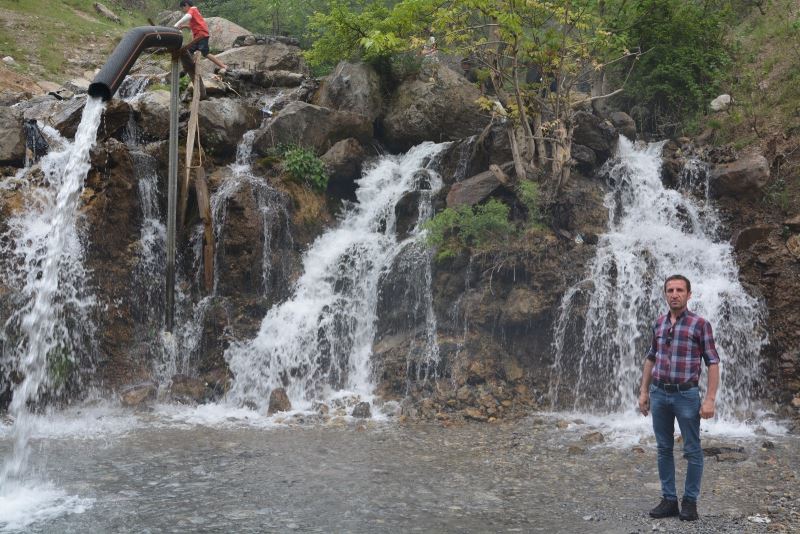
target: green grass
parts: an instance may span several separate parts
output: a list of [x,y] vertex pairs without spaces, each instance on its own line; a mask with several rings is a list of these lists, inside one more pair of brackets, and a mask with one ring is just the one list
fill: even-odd
[[68,77],[67,70],[79,70],[77,66],[68,64],[67,60],[70,55],[80,56],[81,49],[93,49],[101,55],[108,54],[127,30],[147,23],[145,13],[130,12],[114,1],[105,1],[106,5],[120,17],[122,24],[117,24],[104,18],[95,11],[92,0],[67,0],[59,1],[37,0],[0,0],[0,9],[13,12],[13,16],[4,15],[0,30],[0,55],[11,55],[18,64],[16,71],[61,81]]

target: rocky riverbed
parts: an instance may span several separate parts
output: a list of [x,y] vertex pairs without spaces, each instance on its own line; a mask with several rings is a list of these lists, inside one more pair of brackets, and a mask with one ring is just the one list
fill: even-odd
[[[650,519],[646,513],[660,499],[654,445],[647,429],[648,420],[604,421],[560,415],[538,415],[497,423],[436,424],[335,418],[322,425],[303,415],[266,419],[244,410],[213,414],[213,409],[159,407],[147,414],[113,411],[90,411],[42,420],[34,448],[34,468],[26,496],[16,496],[16,515],[1,506],[13,500],[0,494],[0,530],[35,532],[528,532],[632,533],[637,532],[789,532],[800,527],[800,493],[797,489],[800,449],[797,437],[741,428],[706,427],[706,473],[697,523]],[[7,454],[10,448],[9,426],[0,426],[0,453]],[[50,502],[35,502],[45,488],[61,491],[63,496]],[[680,481],[684,462],[678,461]]]

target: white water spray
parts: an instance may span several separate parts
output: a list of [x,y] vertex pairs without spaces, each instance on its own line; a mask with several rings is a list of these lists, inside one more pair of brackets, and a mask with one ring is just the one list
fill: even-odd
[[[699,201],[683,191],[665,189],[660,177],[662,143],[637,148],[625,138],[620,138],[618,157],[608,171],[612,189],[605,198],[610,220],[608,231],[600,237],[595,258],[585,279],[567,291],[562,301],[554,335],[555,358],[550,393],[554,407],[605,413],[635,413],[643,361],[650,339],[650,328],[658,315],[667,311],[662,288],[663,280],[671,274],[683,274],[693,282],[689,308],[712,322],[721,359],[722,384],[717,397],[717,411],[721,419],[739,419],[750,417],[753,387],[759,377],[760,349],[766,343],[762,307],[740,284],[731,246],[716,236],[719,221],[711,203]],[[695,186],[690,177],[684,177],[683,184]],[[696,163],[689,170],[699,170]]]
[[[414,148],[403,157],[384,157],[359,180],[358,203],[347,207],[338,226],[319,237],[304,255],[304,273],[296,284],[293,297],[268,312],[255,339],[247,343],[235,344],[225,354],[235,378],[230,395],[233,400],[264,405],[271,390],[284,386],[294,406],[301,407],[313,399],[332,395],[343,390],[366,397],[372,394],[371,358],[375,329],[379,279],[408,241],[397,241],[395,233],[395,206],[403,195],[419,187],[419,171],[426,168],[444,145],[425,143]],[[441,187],[441,179],[429,170],[432,194]],[[420,233],[416,228],[409,239],[414,240]]]
[[9,221],[8,240],[10,247],[3,256],[12,258],[13,265],[3,271],[13,280],[15,272],[24,277],[20,281],[21,307],[7,320],[3,333],[4,360],[24,378],[14,387],[10,410],[13,421],[13,451],[0,472],[0,510],[19,497],[19,492],[25,490],[22,484],[30,452],[30,405],[35,405],[43,396],[57,393],[70,368],[79,363],[78,355],[87,350],[85,337],[92,334],[90,313],[95,301],[86,288],[87,273],[83,265],[84,251],[77,226],[79,200],[85,178],[90,168],[89,156],[105,105],[98,99],[88,99],[74,141],[59,152],[52,152],[42,159],[43,187],[30,187],[30,204],[25,212]]

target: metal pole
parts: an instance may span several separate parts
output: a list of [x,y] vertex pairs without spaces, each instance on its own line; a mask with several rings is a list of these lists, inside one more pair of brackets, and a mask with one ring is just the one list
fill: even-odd
[[178,152],[178,116],[179,94],[179,56],[177,52],[173,52],[172,59],[171,82],[170,121],[169,146],[168,189],[168,201],[166,249],[166,332],[172,332],[174,323],[175,256],[176,252],[177,196]]

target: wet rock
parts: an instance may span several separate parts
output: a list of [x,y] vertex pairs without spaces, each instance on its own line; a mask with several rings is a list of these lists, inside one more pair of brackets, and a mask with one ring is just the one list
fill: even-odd
[[312,404],[312,409],[319,414],[325,416],[329,414],[330,410],[329,406],[327,404],[317,401]]
[[787,227],[793,231],[800,231],[800,214],[785,220],[782,224]]
[[151,382],[144,383],[128,386],[120,391],[120,400],[123,406],[130,407],[139,407],[145,403],[155,399],[157,388],[156,384]]
[[796,259],[800,260],[800,234],[797,234],[790,237],[786,242],[786,246],[789,251]]
[[571,455],[580,455],[585,454],[586,450],[586,449],[577,445],[570,445],[568,449],[568,454]]
[[283,388],[276,388],[271,391],[269,399],[268,415],[272,415],[278,412],[284,412],[289,411],[293,408],[285,389]]
[[749,249],[755,244],[767,241],[771,232],[775,229],[773,226],[767,225],[761,225],[757,226],[753,226],[741,229],[735,232],[732,240],[737,251],[741,251]]
[[25,156],[25,135],[23,127],[23,113],[19,110],[6,107],[0,107],[0,165],[13,165],[21,167],[23,164]]
[[[119,99],[111,99],[106,105],[100,125],[97,131],[97,141],[102,141],[118,134],[127,126],[130,115],[130,106],[126,101]],[[81,119],[86,102],[86,98],[76,98],[59,104],[58,111],[51,117],[50,122],[63,136],[70,139],[74,137]]]
[[156,90],[154,91],[147,91],[139,96],[131,103],[131,107],[134,112],[135,119],[143,137],[142,141],[155,141],[167,139],[169,135],[170,99],[170,92],[166,90]]
[[[279,42],[273,42],[266,44],[258,44],[251,46],[230,49],[215,55],[232,70],[252,70],[257,71],[280,70],[305,73],[307,69],[302,58],[302,52],[299,47],[287,45]],[[204,59],[202,65],[204,72],[212,72],[215,66],[210,60]]]
[[619,111],[614,111],[609,114],[608,118],[617,130],[623,135],[632,141],[636,139],[636,124],[633,118],[625,112]]
[[205,401],[207,391],[205,382],[201,379],[180,374],[172,376],[169,390],[170,398],[176,402],[187,404],[198,404]]
[[756,153],[742,156],[735,161],[728,163],[721,163],[714,166],[711,171],[710,180],[710,190],[716,197],[730,197],[736,199],[749,199],[760,193],[768,182],[770,175],[768,162],[764,156]]
[[346,198],[353,195],[355,190],[355,181],[361,177],[362,164],[367,155],[362,145],[357,139],[351,137],[337,142],[320,158],[324,163],[329,175],[328,188],[335,193],[339,192],[341,196]]
[[[481,202],[496,192],[500,188],[508,189],[509,185],[501,181],[495,173],[491,171],[485,171],[460,182],[453,184],[448,193],[446,201],[449,208],[453,208],[462,205],[468,205],[472,206]],[[500,169],[505,172],[511,169],[511,165],[505,165]]]
[[593,444],[604,443],[605,439],[602,433],[598,431],[594,431],[586,434],[581,437],[581,442],[588,444]]
[[480,96],[479,90],[465,78],[444,65],[440,63],[436,82],[414,79],[407,80],[399,86],[388,104],[387,111],[382,120],[384,139],[391,149],[403,151],[425,140],[439,142],[459,139],[480,133],[489,121],[489,117],[477,107],[476,101]]
[[597,157],[594,151],[584,145],[573,143],[571,147],[571,156],[574,161],[575,166],[582,172],[588,173],[597,167]]
[[341,61],[323,83],[315,99],[315,103],[321,106],[336,110],[347,111],[362,115],[373,121],[382,113],[382,98],[380,78],[373,67],[364,63],[353,63]]
[[204,149],[217,160],[235,157],[237,147],[246,131],[256,128],[260,122],[260,116],[254,108],[244,105],[239,99],[223,98],[213,98],[199,102],[199,125],[202,144]]
[[305,74],[282,70],[274,71],[258,71],[253,74],[252,79],[252,83],[266,88],[279,87],[298,87],[304,82],[306,78]]
[[472,407],[467,407],[469,408],[464,409],[463,413],[465,418],[483,422],[486,422],[488,419],[487,415],[483,414],[480,409]]
[[591,113],[580,111],[575,114],[574,119],[575,125],[573,133],[573,142],[580,145],[583,145],[591,149],[596,153],[599,165],[605,162],[615,151],[618,138],[617,131],[609,121],[605,121]]
[[371,407],[369,402],[360,402],[352,409],[352,416],[358,418],[371,418]]
[[303,102],[292,102],[282,109],[278,114],[254,139],[254,151],[265,156],[271,148],[280,145],[294,144],[312,149],[319,153],[325,152],[337,142],[351,137],[362,143],[370,142],[372,135],[372,123],[361,116],[353,113],[332,110]]

